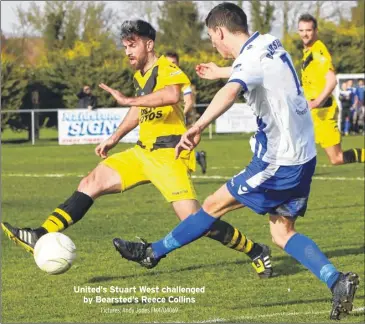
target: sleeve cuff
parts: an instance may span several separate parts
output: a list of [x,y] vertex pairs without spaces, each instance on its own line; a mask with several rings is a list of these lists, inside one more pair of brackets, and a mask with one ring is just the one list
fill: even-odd
[[232,79],[228,81],[228,83],[233,82],[239,83],[242,87],[245,92],[249,91],[248,90],[247,86],[245,82],[239,79]]

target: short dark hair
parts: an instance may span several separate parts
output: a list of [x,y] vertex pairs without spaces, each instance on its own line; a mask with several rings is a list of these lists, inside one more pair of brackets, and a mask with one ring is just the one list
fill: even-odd
[[225,2],[218,5],[211,10],[205,20],[205,23],[208,28],[215,29],[218,27],[226,27],[230,32],[234,33],[239,32],[248,33],[247,17],[244,11],[238,6],[232,3]]
[[122,40],[125,39],[132,39],[135,37],[133,36],[145,37],[154,41],[155,41],[156,35],[156,31],[152,26],[152,25],[147,22],[143,20],[127,20],[122,23],[120,35]]
[[178,63],[179,61],[179,56],[176,52],[170,51],[166,52],[165,55],[166,57],[170,57],[175,58]]
[[313,24],[313,29],[317,29],[318,23],[317,25],[317,20],[312,15],[308,13],[304,13],[306,14],[302,14],[299,18],[298,23],[302,21],[307,22],[312,22]]

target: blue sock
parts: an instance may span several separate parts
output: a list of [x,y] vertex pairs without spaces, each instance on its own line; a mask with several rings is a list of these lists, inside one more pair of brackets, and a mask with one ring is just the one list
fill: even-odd
[[295,233],[289,240],[285,246],[284,249],[287,253],[293,257],[312,272],[315,276],[325,283],[326,283],[330,290],[338,278],[340,273],[332,264],[313,241],[309,238],[301,234]]
[[160,258],[176,249],[188,244],[193,241],[199,238],[209,230],[211,226],[217,219],[213,217],[208,214],[201,208],[196,214],[191,215],[180,223],[164,238],[152,244],[153,253],[156,258]]
[[196,160],[197,159],[199,159],[200,154],[197,150],[195,153]]

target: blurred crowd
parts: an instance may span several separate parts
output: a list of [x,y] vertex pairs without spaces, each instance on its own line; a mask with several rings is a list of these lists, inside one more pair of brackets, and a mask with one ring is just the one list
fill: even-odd
[[340,85],[340,90],[339,99],[341,103],[342,108],[341,119],[341,129],[342,133],[346,136],[352,134],[352,135],[359,134],[364,134],[364,120],[365,116],[364,93],[364,79],[356,80],[348,79],[350,80],[344,80]]

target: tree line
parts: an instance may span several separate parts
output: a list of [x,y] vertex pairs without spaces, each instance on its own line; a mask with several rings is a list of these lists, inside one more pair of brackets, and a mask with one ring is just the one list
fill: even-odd
[[[113,98],[97,87],[100,81],[120,90],[127,95],[134,95],[132,80],[133,74],[120,43],[117,28],[125,18],[117,10],[108,8],[105,2],[95,1],[45,1],[43,7],[33,1],[26,10],[18,7],[17,12],[19,32],[17,37],[6,37],[2,34],[1,49],[2,72],[1,77],[1,110],[63,108],[75,108],[77,104],[76,92],[85,84],[90,85],[98,99],[98,105],[102,107],[117,107]],[[195,73],[195,64],[212,61],[223,66],[233,63],[221,58],[211,46],[209,39],[205,35],[205,26],[196,1],[160,1],[156,2],[142,1],[125,4],[124,14],[133,17],[132,12],[144,19],[154,21],[157,25],[156,52],[160,54],[173,49],[180,55],[181,67],[191,79],[197,90],[197,103],[208,103],[225,81],[209,81],[199,79]],[[358,73],[364,71],[363,49],[364,45],[364,2],[360,0],[352,10],[350,19],[341,16],[342,10],[337,10],[338,18],[336,22],[321,18],[325,1],[316,1],[315,14],[319,21],[320,38],[328,47],[332,54],[337,73]],[[251,30],[266,33],[270,31],[275,20],[282,20],[283,30],[282,42],[291,55],[299,73],[302,53],[302,43],[295,30],[297,15],[303,12],[296,1],[283,1],[279,2],[254,0],[249,2],[240,0],[235,2],[245,9],[249,7],[251,19],[250,24]],[[27,128],[29,124],[26,114],[10,114],[2,114],[1,131],[8,127],[15,129]],[[39,121],[42,125],[45,121],[47,126],[56,126],[56,114],[44,113]],[[215,6],[219,1],[212,1],[210,7]],[[336,14],[336,8],[332,10],[332,16]]]

